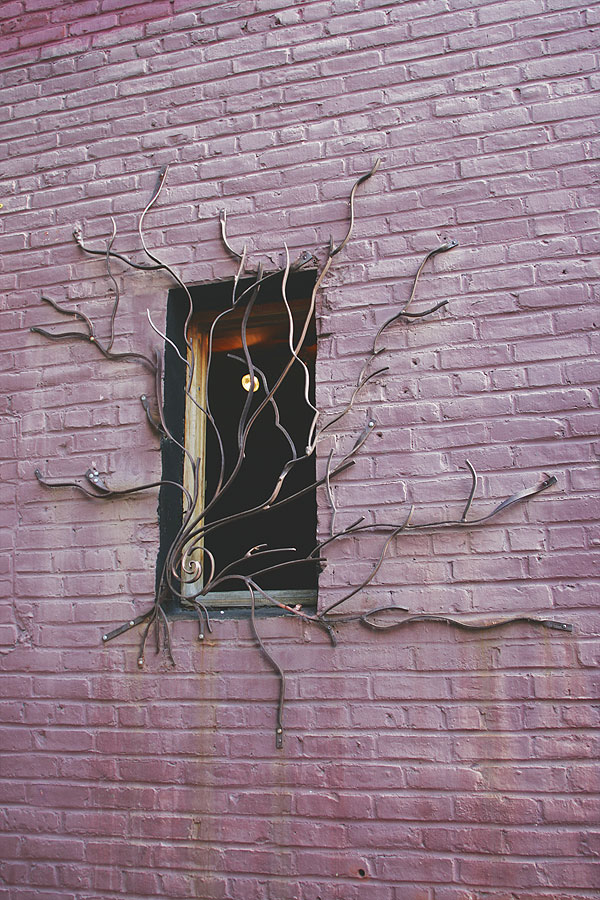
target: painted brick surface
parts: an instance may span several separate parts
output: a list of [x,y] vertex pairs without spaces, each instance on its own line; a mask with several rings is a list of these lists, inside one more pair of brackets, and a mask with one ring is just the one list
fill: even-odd
[[[210,900],[585,900],[600,889],[598,850],[598,511],[598,149],[600,16],[595,5],[577,0],[404,0],[318,0],[290,5],[277,0],[134,2],[130,0],[12,0],[2,5],[1,310],[0,577],[2,581],[0,713],[2,726],[0,897],[7,900],[98,900],[194,897]],[[101,647],[102,632],[144,610],[152,593],[158,537],[155,496],[95,505],[69,491],[45,492],[32,475],[36,465],[51,477],[76,478],[93,462],[115,488],[160,475],[160,459],[137,398],[150,389],[148,375],[134,364],[110,364],[83,344],[50,344],[27,329],[57,321],[39,294],[74,302],[109,332],[110,295],[102,261],[84,257],[71,238],[75,223],[100,247],[116,218],[120,252],[138,252],[137,220],[162,164],[171,163],[167,187],[148,219],[149,243],[191,283],[233,276],[234,265],[219,243],[218,211],[227,206],[232,241],[269,265],[278,264],[286,240],[292,254],[324,247],[345,234],[348,189],[379,155],[382,169],[358,194],[354,238],[332,268],[319,300],[318,401],[327,410],[344,407],[374,331],[404,302],[420,258],[444,238],[456,239],[460,248],[435,259],[420,283],[421,308],[447,298],[449,306],[432,318],[387,332],[389,373],[371,383],[353,417],[336,435],[340,449],[349,446],[370,408],[378,425],[363,454],[335,489],[341,525],[368,511],[375,521],[397,520],[413,502],[416,520],[460,515],[470,484],[465,457],[481,472],[478,514],[550,471],[559,485],[480,530],[431,532],[396,539],[372,587],[351,600],[353,610],[393,602],[420,611],[486,616],[532,614],[573,622],[572,636],[518,626],[482,638],[432,624],[383,636],[348,625],[337,650],[287,618],[262,622],[263,635],[288,672],[285,750],[272,747],[277,685],[254,645],[247,620],[216,621],[214,640],[198,648],[192,621],[174,623],[176,671],[150,656],[147,671],[137,672],[135,635]],[[155,341],[144,312],[163,322],[169,278],[117,271],[123,297],[115,348],[149,351]],[[327,605],[365,577],[381,549],[379,538],[341,542],[321,580],[320,601]],[[323,496],[321,529],[330,526]]]

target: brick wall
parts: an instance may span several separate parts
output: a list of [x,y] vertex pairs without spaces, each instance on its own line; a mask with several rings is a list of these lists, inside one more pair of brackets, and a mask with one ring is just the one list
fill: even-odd
[[[15,0],[2,5],[2,315],[2,622],[2,850],[0,897],[7,900],[194,897],[210,900],[581,900],[598,892],[597,716],[598,546],[598,216],[599,10],[583,0],[332,0],[291,4],[276,0],[244,0],[236,3]],[[450,300],[435,317],[388,331],[387,375],[370,384],[352,421],[338,431],[339,447],[348,446],[370,408],[378,424],[352,472],[340,477],[336,495],[341,525],[366,512],[377,522],[398,518],[414,502],[415,521],[460,515],[470,486],[466,457],[482,475],[472,514],[483,515],[504,497],[554,473],[558,486],[477,530],[429,532],[397,538],[373,585],[352,600],[353,610],[391,601],[418,611],[460,613],[463,621],[525,613],[574,623],[572,636],[522,625],[475,637],[430,623],[384,636],[346,625],[338,649],[286,617],[261,622],[261,633],[288,672],[285,749],[273,750],[277,682],[253,642],[247,620],[218,620],[212,640],[199,647],[192,621],[175,622],[175,672],[159,656],[137,671],[135,632],[102,648],[101,633],[148,608],[158,542],[155,495],[99,505],[69,491],[46,491],[34,479],[36,465],[49,477],[76,479],[93,461],[114,488],[160,476],[160,457],[137,398],[152,386],[141,366],[107,362],[87,344],[52,344],[27,329],[58,321],[39,295],[76,302],[108,334],[111,293],[102,260],[86,257],[71,240],[74,223],[101,247],[116,219],[120,252],[138,252],[137,221],[163,164],[171,163],[166,189],[146,222],[149,244],[192,283],[232,276],[236,266],[219,242],[218,211],[227,206],[232,241],[273,266],[286,240],[292,252],[322,248],[345,233],[348,189],[379,155],[382,169],[358,193],[356,233],[333,267],[319,299],[318,402],[333,411],[345,405],[374,331],[407,297],[419,259],[446,237],[461,245],[433,261],[420,284],[421,307]],[[117,269],[123,295],[115,349],[151,350],[157,339],[144,322],[146,308],[163,324],[169,278]],[[334,544],[321,585],[321,603],[330,603],[365,577],[381,549],[381,535]],[[330,517],[322,496],[321,528]]]

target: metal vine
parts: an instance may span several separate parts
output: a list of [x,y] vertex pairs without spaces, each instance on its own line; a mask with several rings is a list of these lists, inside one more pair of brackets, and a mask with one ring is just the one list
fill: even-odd
[[[80,311],[68,309],[44,295],[41,299],[58,313],[84,325],[84,331],[51,331],[34,325],[31,330],[53,341],[85,341],[94,345],[106,359],[143,364],[154,376],[156,418],[147,395],[140,397],[145,414],[158,435],[176,445],[185,456],[193,476],[186,487],[183,482],[164,479],[113,491],[93,466],[83,476],[85,482],[49,480],[36,468],[35,475],[45,487],[74,488],[92,500],[109,500],[169,484],[180,490],[185,502],[182,522],[166,554],[153,603],[146,611],[102,636],[106,643],[136,627],[141,629],[137,663],[143,668],[148,637],[153,633],[157,646],[173,662],[171,629],[165,606],[173,597],[198,616],[200,641],[212,627],[206,595],[225,581],[238,581],[248,593],[251,628],[256,644],[280,681],[276,721],[276,748],[282,748],[286,675],[260,635],[256,614],[256,595],[283,612],[324,631],[335,647],[339,627],[352,621],[373,631],[396,630],[429,621],[457,629],[484,631],[518,623],[570,632],[570,625],[553,620],[521,616],[475,624],[440,614],[410,614],[406,608],[392,605],[348,615],[338,608],[372,583],[394,539],[407,532],[449,528],[471,528],[488,522],[512,505],[524,502],[557,483],[555,476],[546,476],[541,482],[508,497],[486,514],[468,519],[479,481],[474,466],[466,459],[472,480],[462,513],[455,519],[413,523],[413,506],[401,522],[365,523],[364,517],[336,531],[337,509],[331,483],[349,468],[377,424],[371,412],[349,451],[336,459],[335,447],[328,453],[325,475],[293,495],[280,497],[287,476],[302,461],[315,453],[318,444],[354,407],[364,387],[389,368],[376,365],[386,348],[381,343],[386,331],[397,322],[424,319],[448,304],[445,300],[417,313],[411,310],[421,273],[432,257],[452,250],[458,243],[450,240],[429,251],[418,267],[406,303],[380,326],[345,407],[327,420],[309,399],[309,370],[300,356],[314,312],[317,295],[333,262],[353,236],[356,190],[376,173],[380,159],[354,183],[349,198],[349,221],[345,237],[336,245],[331,237],[317,272],[308,307],[298,333],[285,292],[290,274],[318,261],[313,254],[305,250],[293,263],[285,246],[285,266],[274,272],[265,272],[260,264],[252,270],[248,265],[246,246],[238,253],[228,239],[226,210],[218,216],[223,247],[238,261],[230,306],[216,315],[209,332],[207,370],[210,375],[214,331],[219,320],[230,312],[243,310],[241,333],[243,357],[233,357],[246,365],[252,383],[257,376],[264,395],[252,414],[250,390],[238,423],[237,457],[231,473],[225,476],[225,447],[208,402],[208,378],[204,397],[199,401],[191,391],[197,361],[189,331],[194,309],[191,291],[177,273],[146,246],[144,219],[159,198],[168,174],[168,166],[160,170],[157,184],[137,223],[141,247],[150,263],[139,263],[113,249],[117,234],[115,221],[104,249],[88,247],[77,227],[73,237],[84,253],[103,257],[115,296],[110,314],[110,339],[106,344],[98,338],[92,319]],[[278,508],[323,484],[331,511],[329,536],[304,557],[280,558],[294,553],[292,548],[249,547],[244,556],[221,569],[203,541],[207,533],[259,511]],[[155,324],[147,311],[148,321],[165,346],[156,349],[154,359],[140,352],[114,352],[115,325],[120,301],[119,287],[110,266],[114,259],[137,271],[165,271],[182,290],[186,304],[184,331],[185,357]],[[367,577],[343,596],[316,612],[283,602],[259,584],[261,575],[301,563],[320,566],[330,543],[366,532],[382,533],[382,548]],[[206,517],[226,490],[235,489],[250,432],[265,408],[273,410],[276,424],[289,445],[289,457],[281,471],[273,474],[272,490],[261,505],[207,522]],[[194,458],[168,427],[164,413],[164,347],[169,343],[187,368],[184,388],[187,401],[195,406],[215,436],[220,456],[220,475],[212,497],[204,497],[201,458]],[[246,333],[249,318],[263,284],[277,275],[281,278],[281,302],[289,323],[288,358],[272,386],[253,360]],[[294,365],[304,367],[304,401],[311,410],[311,423],[303,446],[298,447],[280,422],[276,393]],[[243,563],[250,557],[265,564],[250,575],[243,573]],[[239,291],[240,280],[244,273],[252,275],[252,285]]]

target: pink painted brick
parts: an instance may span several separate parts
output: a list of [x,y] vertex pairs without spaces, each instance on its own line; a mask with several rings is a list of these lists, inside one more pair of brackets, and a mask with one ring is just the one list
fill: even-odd
[[[49,0],[6,5],[3,95],[4,249],[1,380],[8,431],[2,438],[3,579],[1,708],[9,754],[1,790],[8,830],[0,840],[9,900],[189,896],[269,900],[399,900],[583,900],[598,885],[590,826],[595,812],[597,615],[598,404],[594,333],[595,167],[597,14],[582,0],[449,2],[415,0],[395,6],[375,0],[314,0],[292,9],[280,0],[226,3],[81,2],[67,12]],[[385,357],[391,372],[366,389],[359,415],[371,411],[381,433],[336,488],[341,523],[364,513],[365,497],[376,521],[403,514],[409,497],[417,500],[416,522],[460,516],[468,491],[467,455],[481,474],[472,516],[552,470],[559,486],[478,531],[417,532],[395,542],[370,589],[352,598],[353,610],[394,603],[477,621],[526,614],[574,622],[574,637],[518,625],[488,634],[456,632],[439,623],[375,635],[358,625],[346,626],[336,649],[283,618],[261,621],[261,634],[288,672],[284,753],[273,750],[275,682],[244,621],[220,623],[213,644],[195,648],[193,622],[175,623],[175,672],[149,654],[147,672],[137,672],[135,632],[103,648],[101,634],[145,607],[152,592],[157,539],[155,496],[96,506],[70,492],[43,492],[31,476],[36,465],[60,479],[82,474],[94,460],[115,484],[161,472],[136,398],[150,387],[144,374],[88,356],[88,347],[46,343],[23,329],[56,321],[39,304],[40,289],[57,299],[71,298],[109,325],[103,262],[82,256],[69,240],[75,221],[99,248],[115,213],[123,249],[138,253],[137,220],[162,162],[172,163],[166,189],[147,219],[147,238],[194,283],[230,277],[233,264],[218,241],[218,209],[228,205],[234,241],[278,258],[283,245],[312,249],[345,232],[348,189],[378,154],[381,173],[357,192],[355,236],[335,263],[320,298],[319,402],[340,409],[363,362],[373,328],[405,303],[419,259],[442,240],[454,236],[461,246],[425,270],[414,309],[448,298],[447,313],[390,329]],[[319,591],[324,605],[375,564],[382,542],[366,538],[335,544]],[[123,298],[116,339],[126,347],[147,305],[162,323],[168,280],[144,275],[144,285],[119,267]],[[341,422],[335,434],[350,446],[352,435]]]

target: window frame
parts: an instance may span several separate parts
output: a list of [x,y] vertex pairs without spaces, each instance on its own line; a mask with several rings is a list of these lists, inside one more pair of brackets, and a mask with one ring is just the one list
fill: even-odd
[[[185,447],[195,459],[200,459],[200,477],[205,484],[205,454],[207,427],[206,418],[189,398],[184,390],[187,369],[183,360],[190,353],[184,342],[184,325],[190,303],[181,289],[168,291],[164,383],[164,409],[165,421],[175,440]],[[206,387],[208,342],[207,330],[199,324],[201,310],[206,311],[202,301],[210,294],[210,309],[217,311],[230,305],[234,279],[230,278],[213,282],[197,284],[190,287],[194,308],[188,331],[195,358],[190,392],[194,396],[204,396]],[[166,556],[183,518],[183,493],[164,483],[159,494],[160,547],[157,562],[157,582]],[[251,605],[248,589],[209,592],[202,597],[202,603],[225,616],[243,616],[249,614]],[[188,491],[191,486],[191,468],[182,449],[164,437],[161,442],[163,480],[179,481]],[[300,605],[308,611],[316,610],[318,597],[317,568],[314,588],[268,589],[268,593],[276,600],[289,606]],[[287,285],[288,298],[292,304],[296,295],[302,295],[307,300],[311,297],[318,272],[314,269],[302,269],[290,275]],[[257,613],[278,615],[285,611],[270,603],[257,592],[255,598]],[[166,605],[171,615],[192,615],[178,597],[172,596]],[[239,279],[240,290],[250,287],[255,279],[251,277]],[[274,278],[284,272],[272,272]],[[315,370],[313,365],[311,376],[314,380]],[[316,539],[316,521],[314,543]]]

